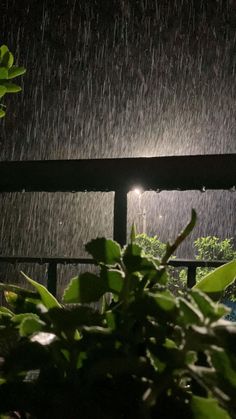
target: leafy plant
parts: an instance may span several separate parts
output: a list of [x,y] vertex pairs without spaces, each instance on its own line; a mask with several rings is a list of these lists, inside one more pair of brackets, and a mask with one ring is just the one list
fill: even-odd
[[[198,260],[212,261],[217,260],[232,260],[236,259],[236,252],[233,246],[233,238],[227,238],[222,240],[218,237],[214,236],[208,236],[206,237],[201,237],[194,241],[194,246],[196,250],[195,258]],[[198,267],[196,273],[196,281],[197,283],[210,272],[214,271],[214,268],[202,267]],[[235,290],[235,286],[233,283],[227,290],[224,295],[224,299],[234,300]],[[180,274],[180,278],[185,284],[187,280],[187,275],[186,270],[181,270]]]
[[236,258],[236,252],[233,247],[233,238],[227,238],[222,240],[218,237],[214,236],[209,236],[205,237],[201,237],[194,241],[194,246],[197,252],[196,259],[211,260],[232,260]]
[[161,258],[164,256],[166,249],[166,244],[162,242],[155,236],[151,237],[146,234],[147,233],[143,233],[141,234],[137,234],[135,238],[135,243],[141,247],[145,254],[150,255],[157,258]]
[[[149,236],[145,233],[135,235],[135,243],[138,244],[146,255],[152,256],[161,260],[165,254],[167,245],[157,238],[157,236]],[[169,276],[168,287],[172,292],[177,293],[183,288],[184,288],[183,281],[179,282],[179,274],[182,270],[180,272],[178,268],[171,267],[173,266],[169,266],[165,268],[168,270]],[[175,255],[172,254],[171,258],[174,259]]]
[[[19,67],[14,65],[14,58],[12,53],[11,53],[6,45],[2,45],[0,48],[0,99],[7,94],[12,93],[17,93],[22,90],[20,86],[12,82],[13,79],[22,75],[25,74],[26,70],[24,67]],[[6,106],[0,103],[0,118],[3,118],[7,112],[5,110]]]
[[[221,304],[213,302],[209,296],[196,288],[176,297],[167,289],[168,277],[166,266],[168,259],[192,229],[195,222],[194,211],[191,222],[172,245],[167,243],[166,251],[161,260],[146,255],[140,246],[136,244],[133,231],[130,243],[122,250],[117,242],[103,238],[92,240],[85,248],[92,255],[100,270],[99,274],[84,273],[72,279],[65,290],[62,303],[58,302],[43,286],[25,277],[36,291],[30,291],[14,286],[1,284],[9,304],[9,309],[2,307],[0,311],[0,413],[6,415],[17,411],[18,417],[39,418],[126,419],[133,417],[138,419],[173,418],[206,418],[228,419],[236,414],[235,392],[236,388],[236,359],[234,351],[236,340],[236,325],[221,319],[229,310]],[[229,272],[228,266],[221,268],[217,293],[230,283],[236,274],[236,262],[231,266],[230,277],[227,281],[223,280]],[[102,299],[100,311],[88,305]],[[208,278],[202,286],[208,283],[207,294],[216,291],[208,285],[214,281]],[[104,299],[109,292],[110,300]]]

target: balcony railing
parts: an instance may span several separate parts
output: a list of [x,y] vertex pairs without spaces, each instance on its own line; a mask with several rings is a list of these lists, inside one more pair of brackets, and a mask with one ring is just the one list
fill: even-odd
[[[43,161],[0,162],[0,192],[62,192],[87,192],[114,191],[113,238],[122,245],[126,244],[127,236],[127,194],[134,186],[141,185],[143,190],[204,190],[208,189],[223,190],[235,190],[236,180],[236,154],[228,154],[224,155],[206,155],[145,158],[106,159]],[[81,258],[45,258],[23,257],[12,257],[0,256],[0,262],[11,262],[44,263],[48,265],[48,280],[47,285],[51,292],[56,293],[57,275],[57,265],[62,264],[92,264],[91,259]],[[168,263],[173,266],[182,266],[188,268],[188,286],[193,286],[195,282],[196,270],[197,266],[214,267],[222,265],[225,261],[213,261],[179,260],[175,259]]]
[[[41,258],[37,257],[18,257],[14,256],[8,257],[4,256],[0,256],[0,263],[9,263],[15,266],[21,263],[47,265],[47,278],[46,285],[48,289],[52,294],[56,295],[57,291],[57,269],[59,265],[84,265],[94,265],[96,264],[94,260],[89,258],[49,258],[45,257]],[[207,261],[201,260],[179,259],[172,259],[174,260],[169,260],[168,265],[178,268],[187,268],[187,286],[191,288],[195,285],[196,281],[196,269],[199,267],[207,267],[209,268],[218,267],[229,261]]]

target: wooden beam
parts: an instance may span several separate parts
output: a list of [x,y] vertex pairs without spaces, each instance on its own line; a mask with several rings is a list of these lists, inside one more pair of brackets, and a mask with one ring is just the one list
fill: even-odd
[[0,192],[41,191],[53,192],[60,191],[103,191],[130,190],[139,184],[145,190],[199,190],[203,188],[210,189],[229,189],[236,186],[236,154],[227,154],[225,155],[207,155],[143,158],[109,159],[34,161],[20,161],[0,162]]

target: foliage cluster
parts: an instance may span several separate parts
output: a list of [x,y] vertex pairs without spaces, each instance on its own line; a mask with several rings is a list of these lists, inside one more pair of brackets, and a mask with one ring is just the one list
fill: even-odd
[[[195,256],[196,260],[204,260],[208,261],[221,260],[232,260],[236,259],[236,252],[234,249],[233,242],[232,238],[221,239],[215,236],[208,236],[204,237],[201,237],[194,241],[194,247],[196,250]],[[197,282],[210,272],[213,271],[213,268],[209,268],[199,267],[196,273],[196,282]],[[235,296],[235,284],[232,284],[226,291],[223,297],[225,299],[234,300]],[[180,279],[185,283],[187,279],[187,275],[186,270],[181,270],[180,275]]]
[[196,259],[201,260],[231,260],[236,259],[236,252],[233,246],[233,238],[227,238],[222,240],[218,237],[214,236],[207,236],[205,237],[201,237],[194,241],[194,246],[197,252]]
[[135,243],[139,245],[142,249],[146,255],[150,255],[157,258],[162,258],[165,253],[166,249],[166,244],[159,240],[157,236],[152,236],[154,237],[149,236],[145,233],[140,233],[142,234],[137,234],[135,238]]
[[[23,75],[27,70],[23,67],[19,67],[14,65],[14,58],[12,53],[11,53],[6,45],[2,45],[0,48],[0,99],[7,94],[12,93],[17,93],[22,90],[20,86],[12,82],[12,80],[19,76]],[[0,104],[0,118],[4,117],[6,113],[5,109],[5,105]]]
[[[215,236],[207,236],[205,237],[200,237],[194,241],[195,255],[196,260],[204,260],[208,261],[221,260],[232,260],[236,259],[236,251],[234,247],[232,238],[221,239]],[[142,247],[143,251],[147,254],[159,258],[161,258],[165,252],[166,244],[159,240],[157,236],[151,237],[144,233],[136,236],[135,242]],[[172,277],[169,283],[172,289],[178,287],[182,289],[183,285],[187,283],[187,270],[185,269],[178,270],[169,268],[172,275]],[[214,271],[214,268],[207,268],[198,267],[196,274],[196,282],[197,282],[210,272]],[[224,295],[224,299],[229,299],[234,301],[236,293],[235,286],[233,283],[227,290]]]
[[[31,291],[11,285],[1,284],[10,308],[0,308],[0,413],[4,415],[17,412],[18,417],[39,418],[126,419],[133,417],[138,419],[171,418],[205,418],[228,419],[236,414],[236,358],[234,350],[236,339],[236,325],[221,319],[229,310],[209,297],[218,298],[223,289],[232,282],[236,275],[236,262],[231,262],[209,274],[193,289],[176,297],[167,288],[168,276],[165,265],[177,247],[191,230],[195,221],[194,212],[191,222],[172,245],[167,244],[165,253],[161,259],[147,256],[135,242],[135,234],[131,233],[131,242],[123,249],[115,242],[101,237],[87,244],[86,249],[92,256],[100,269],[99,274],[85,273],[73,278],[65,290],[62,303],[49,293],[43,285],[26,278],[36,291]],[[96,310],[88,304],[103,300],[101,310]],[[104,298],[108,292],[112,297],[109,302]]]

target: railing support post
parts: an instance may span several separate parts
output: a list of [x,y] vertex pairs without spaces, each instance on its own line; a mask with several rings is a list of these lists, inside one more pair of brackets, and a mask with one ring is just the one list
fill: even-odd
[[50,262],[48,265],[47,278],[47,288],[51,294],[52,293],[55,297],[56,296],[57,290],[57,263],[53,262]]
[[114,205],[113,230],[113,238],[122,246],[126,244],[127,240],[127,190],[123,189],[119,190],[115,190]]
[[188,288],[192,288],[196,283],[196,266],[189,266],[187,272],[187,286]]

